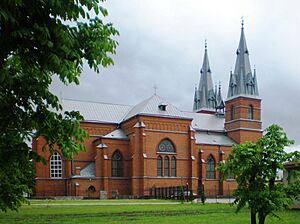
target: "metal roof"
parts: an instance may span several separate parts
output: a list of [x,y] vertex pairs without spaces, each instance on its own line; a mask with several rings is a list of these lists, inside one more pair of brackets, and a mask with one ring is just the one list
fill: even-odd
[[[134,106],[114,104],[103,103],[89,102],[73,100],[64,99],[62,102],[63,109],[69,111],[74,110],[78,110],[84,117],[85,121],[95,122],[114,123],[118,124],[136,115],[144,115],[157,116],[178,118],[191,119],[192,121],[192,127],[196,130],[207,130],[224,131],[224,117],[219,117],[213,114],[209,114],[189,112],[185,112],[181,111],[174,106],[157,95],[154,95],[149,98]],[[115,130],[116,132],[108,134],[107,137],[114,137],[109,134],[111,134],[123,138],[125,138],[121,130]],[[166,106],[165,110],[161,110],[159,107],[163,102]]]
[[[177,117],[186,118],[185,114],[179,110],[174,106],[155,94],[149,98],[143,101],[132,108],[124,118],[124,120],[126,120],[136,115],[153,115],[160,116],[173,117]],[[159,107],[162,103],[166,106],[165,110],[160,109]]]
[[95,177],[95,164],[96,163],[92,162],[90,163],[81,170],[80,173],[79,177]]
[[109,133],[102,137],[106,138],[119,139],[123,139],[127,140],[128,138],[128,137],[122,129],[115,129],[115,130]]
[[196,140],[196,144],[201,144],[218,145],[231,146],[236,143],[231,139],[224,134],[220,133],[202,132],[196,132],[195,134]]
[[114,104],[102,103],[90,102],[74,100],[64,99],[62,101],[63,110],[68,111],[73,111],[71,110],[79,111],[83,116],[85,121],[94,121],[98,122],[115,123],[120,123],[124,117],[132,107],[133,106]]
[[225,118],[223,117],[219,117],[213,114],[198,113],[190,112],[184,112],[185,114],[185,116],[192,118],[192,127],[196,130],[209,130],[220,131],[224,131],[224,126]]

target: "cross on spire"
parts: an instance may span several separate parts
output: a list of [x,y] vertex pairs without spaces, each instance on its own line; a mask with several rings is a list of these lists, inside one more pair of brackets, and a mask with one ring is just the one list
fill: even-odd
[[154,95],[156,95],[158,87],[156,86],[158,85],[154,85],[153,87],[154,91]]
[[244,27],[244,16],[242,16],[241,19],[241,25],[243,29]]

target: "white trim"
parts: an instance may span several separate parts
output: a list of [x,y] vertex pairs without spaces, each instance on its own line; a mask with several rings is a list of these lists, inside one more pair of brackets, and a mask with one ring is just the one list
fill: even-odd
[[239,118],[240,119],[236,119],[225,122],[225,124],[228,124],[233,123],[237,121],[244,121],[249,122],[262,123],[262,121],[258,120],[251,119]]
[[259,132],[263,132],[263,130],[262,129],[258,129],[244,128],[235,128],[237,129],[225,130],[228,132],[238,131],[241,130],[248,131]]
[[145,127],[145,131],[154,132],[158,132],[171,133],[186,134],[188,134],[188,132],[184,132],[176,131],[166,130],[152,129],[146,129]]

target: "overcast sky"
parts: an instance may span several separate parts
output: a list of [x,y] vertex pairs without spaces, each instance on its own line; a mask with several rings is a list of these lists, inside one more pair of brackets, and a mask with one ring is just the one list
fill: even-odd
[[241,16],[245,21],[245,34],[250,56],[251,67],[256,68],[260,95],[262,99],[262,116],[264,128],[273,123],[281,125],[292,139],[296,139],[296,145],[300,145],[300,57],[300,5],[300,1],[258,0],[245,1],[241,0],[205,0],[109,0],[103,4],[109,10],[109,15],[106,20],[112,22],[119,32],[117,53],[114,57],[115,65],[106,69],[97,74],[86,67],[83,72],[79,86],[71,85],[65,87],[55,79],[51,90],[64,98],[134,105],[154,94],[154,84],[158,87],[157,94],[180,109],[187,111],[192,111],[195,84],[199,84],[200,74],[204,51],[204,40],[208,40],[208,52],[214,84],[222,83],[222,96],[226,100],[230,69],[234,68],[241,27]]

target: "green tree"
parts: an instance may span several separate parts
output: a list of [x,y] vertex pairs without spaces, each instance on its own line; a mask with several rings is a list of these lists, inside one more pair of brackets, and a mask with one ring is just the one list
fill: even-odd
[[178,197],[182,204],[183,202],[184,204],[184,198],[185,200],[184,195],[184,187],[182,186],[180,186],[180,189]]
[[204,189],[204,187],[203,183],[200,187],[199,185],[198,191],[198,195],[200,195],[201,201],[204,206],[206,199]]
[[195,199],[193,193],[193,191],[191,189],[189,192],[189,201],[191,201],[191,202]]
[[104,0],[6,0],[0,2],[0,149],[0,209],[5,211],[9,209],[16,210],[24,200],[23,193],[31,193],[31,188],[34,184],[33,161],[40,161],[44,159],[39,156],[26,144],[35,136],[43,136],[51,153],[55,144],[58,146],[65,157],[70,159],[74,153],[84,149],[82,142],[89,135],[80,128],[80,121],[84,118],[77,112],[73,111],[64,113],[57,97],[48,90],[54,76],[58,76],[65,85],[72,83],[79,84],[79,78],[85,62],[98,73],[101,66],[105,67],[114,63],[110,55],[115,54],[117,43],[113,38],[119,33],[111,24],[102,22],[108,11],[99,4]]
[[300,185],[299,181],[285,185],[282,183],[276,183],[275,180],[278,169],[284,170],[284,162],[296,160],[299,158],[298,153],[286,153],[283,148],[290,145],[294,142],[288,139],[282,128],[276,125],[272,125],[266,129],[262,138],[257,141],[256,143],[250,142],[234,146],[228,160],[218,168],[226,175],[233,174],[238,184],[238,188],[235,190],[234,195],[236,198],[234,202],[237,206],[237,213],[242,208],[248,205],[250,209],[251,217],[251,224],[256,224],[257,218],[258,218],[260,224],[266,223],[265,222],[267,215],[271,214],[276,216],[275,212],[280,209],[285,208],[291,204],[293,199],[300,193]]

